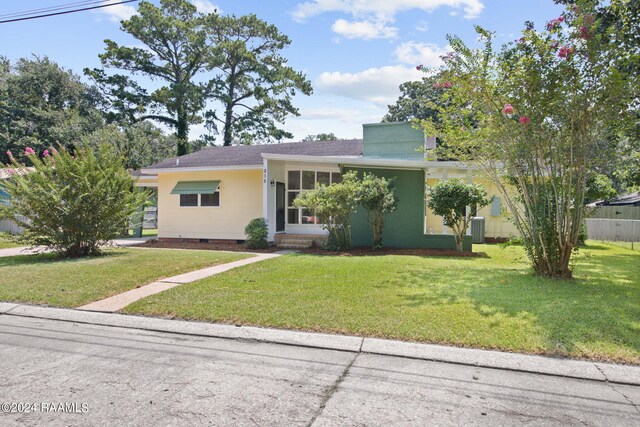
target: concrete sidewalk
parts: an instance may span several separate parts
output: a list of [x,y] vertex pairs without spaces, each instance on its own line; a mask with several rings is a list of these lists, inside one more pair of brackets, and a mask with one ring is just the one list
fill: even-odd
[[257,327],[183,321],[108,313],[93,312],[4,303],[0,303],[0,315],[35,318],[104,326],[205,337],[278,344],[318,349],[343,351],[352,353],[400,357],[410,359],[440,362],[468,366],[587,380],[617,384],[640,386],[640,366],[623,365],[568,359],[563,359],[514,353],[464,348],[362,337],[273,329]]
[[[43,246],[32,247],[24,246],[19,247],[0,249],[0,257],[8,257],[24,255],[30,255],[49,252],[47,248]],[[143,243],[156,237],[144,237],[140,238],[128,238],[116,239],[109,242],[106,246],[130,246]]]
[[163,279],[108,298],[90,303],[80,307],[78,309],[82,310],[106,312],[116,312],[141,299],[164,291],[183,284],[193,282],[208,277],[219,274],[238,267],[277,257],[289,252],[283,251],[272,253],[252,253],[253,257],[202,269]]

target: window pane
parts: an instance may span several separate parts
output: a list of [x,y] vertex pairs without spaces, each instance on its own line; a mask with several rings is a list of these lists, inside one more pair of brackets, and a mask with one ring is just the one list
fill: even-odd
[[180,197],[180,206],[198,206],[198,194],[181,194]]
[[317,172],[317,183],[320,184],[329,185],[330,183],[330,173],[328,172]]
[[309,209],[302,209],[302,214],[301,218],[302,220],[302,224],[315,224],[316,220],[315,221],[315,216],[313,211]]
[[219,191],[211,194],[201,194],[201,206],[219,206],[220,204],[220,195]]
[[340,173],[335,173],[335,172],[331,174],[331,183],[338,183],[342,181],[342,174]]
[[302,171],[302,189],[314,189],[315,187],[315,171]]
[[292,207],[293,205],[293,201],[298,197],[299,193],[300,192],[294,192],[290,191],[289,193],[288,191],[288,202],[287,206]]
[[288,221],[287,219],[288,224],[298,224],[299,220],[298,222],[299,210],[297,209],[288,209]]
[[291,190],[299,190],[300,188],[300,171],[289,171],[288,174],[288,189]]

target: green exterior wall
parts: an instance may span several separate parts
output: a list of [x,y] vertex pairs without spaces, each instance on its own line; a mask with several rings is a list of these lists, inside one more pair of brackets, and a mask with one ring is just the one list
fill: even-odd
[[[395,178],[393,182],[395,193],[399,200],[397,209],[392,213],[387,215],[385,219],[385,227],[383,233],[383,245],[388,247],[407,248],[455,249],[455,240],[453,235],[443,235],[439,234],[429,235],[424,235],[424,202],[425,180],[424,171],[418,170],[378,169],[374,168],[343,168],[346,170],[356,170],[360,176],[366,171],[380,177],[389,178]],[[352,218],[352,245],[357,246],[370,246],[372,242],[372,234],[367,219],[366,210],[360,206]],[[465,251],[472,251],[472,241],[471,236],[465,236],[463,247]]]
[[424,153],[421,151],[417,151],[420,147],[424,147],[424,134],[422,130],[413,128],[412,123],[406,122],[400,123],[385,123],[367,124],[363,125],[363,156],[368,157],[419,160],[424,160]]

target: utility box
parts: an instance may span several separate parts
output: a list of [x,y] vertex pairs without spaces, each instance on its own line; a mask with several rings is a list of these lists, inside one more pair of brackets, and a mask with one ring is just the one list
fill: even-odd
[[471,227],[472,243],[485,243],[485,217],[474,217],[471,221]]

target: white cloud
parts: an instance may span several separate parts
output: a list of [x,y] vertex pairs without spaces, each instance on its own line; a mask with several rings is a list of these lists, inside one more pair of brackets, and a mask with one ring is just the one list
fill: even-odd
[[[99,9],[97,11],[108,16],[110,20],[117,22],[131,18],[137,12],[135,7],[127,4],[117,4]],[[111,3],[115,3],[121,0],[110,0]]]
[[219,15],[221,13],[221,9],[216,5],[206,0],[191,0],[191,3],[195,6],[199,12],[206,14],[212,13],[216,13],[216,11]]
[[[110,20],[117,22],[128,19],[137,13],[136,7],[128,4],[114,4],[114,5],[98,9],[96,11],[108,16]],[[214,13],[217,9],[217,13],[221,13],[221,9],[216,5],[207,0],[192,0],[191,2],[197,9],[200,13]],[[107,0],[111,3],[116,3],[122,0]]]
[[[293,18],[299,22],[311,17],[329,12],[341,12],[352,16],[354,20],[350,22],[344,19],[338,19],[333,23],[332,28],[336,33],[350,39],[359,38],[367,40],[379,38],[393,38],[397,36],[398,28],[388,25],[395,22],[396,13],[412,10],[421,10],[427,12],[443,7],[452,8],[454,12],[462,11],[466,19],[476,18],[484,8],[482,0],[334,0],[312,0],[298,4],[292,13]],[[426,28],[422,23],[420,28]]]
[[393,19],[396,13],[416,9],[429,12],[442,7],[447,7],[462,11],[467,19],[475,18],[480,14],[484,7],[482,0],[365,0],[313,0],[298,4],[293,13],[293,17],[297,20],[302,20],[328,12],[342,12],[357,17],[372,15],[380,18]]
[[412,80],[418,80],[425,75],[413,67],[407,67],[400,65],[371,68],[357,73],[323,72],[317,80],[315,86],[319,91],[331,94],[374,103],[383,106],[395,102],[400,93],[399,84]]
[[343,19],[338,19],[332,26],[332,30],[336,33],[348,39],[354,39],[358,38],[368,40],[379,38],[396,38],[398,28],[394,27],[389,27],[385,21],[379,21],[375,22],[369,21],[354,21],[350,22]]
[[397,59],[400,63],[417,65],[421,64],[427,67],[436,67],[442,64],[441,56],[446,55],[451,50],[449,46],[445,47],[440,47],[436,44],[411,41],[409,42],[403,43],[396,48],[395,53]]
[[429,27],[427,21],[422,20],[417,24],[416,29],[416,30],[420,32],[427,32]]

